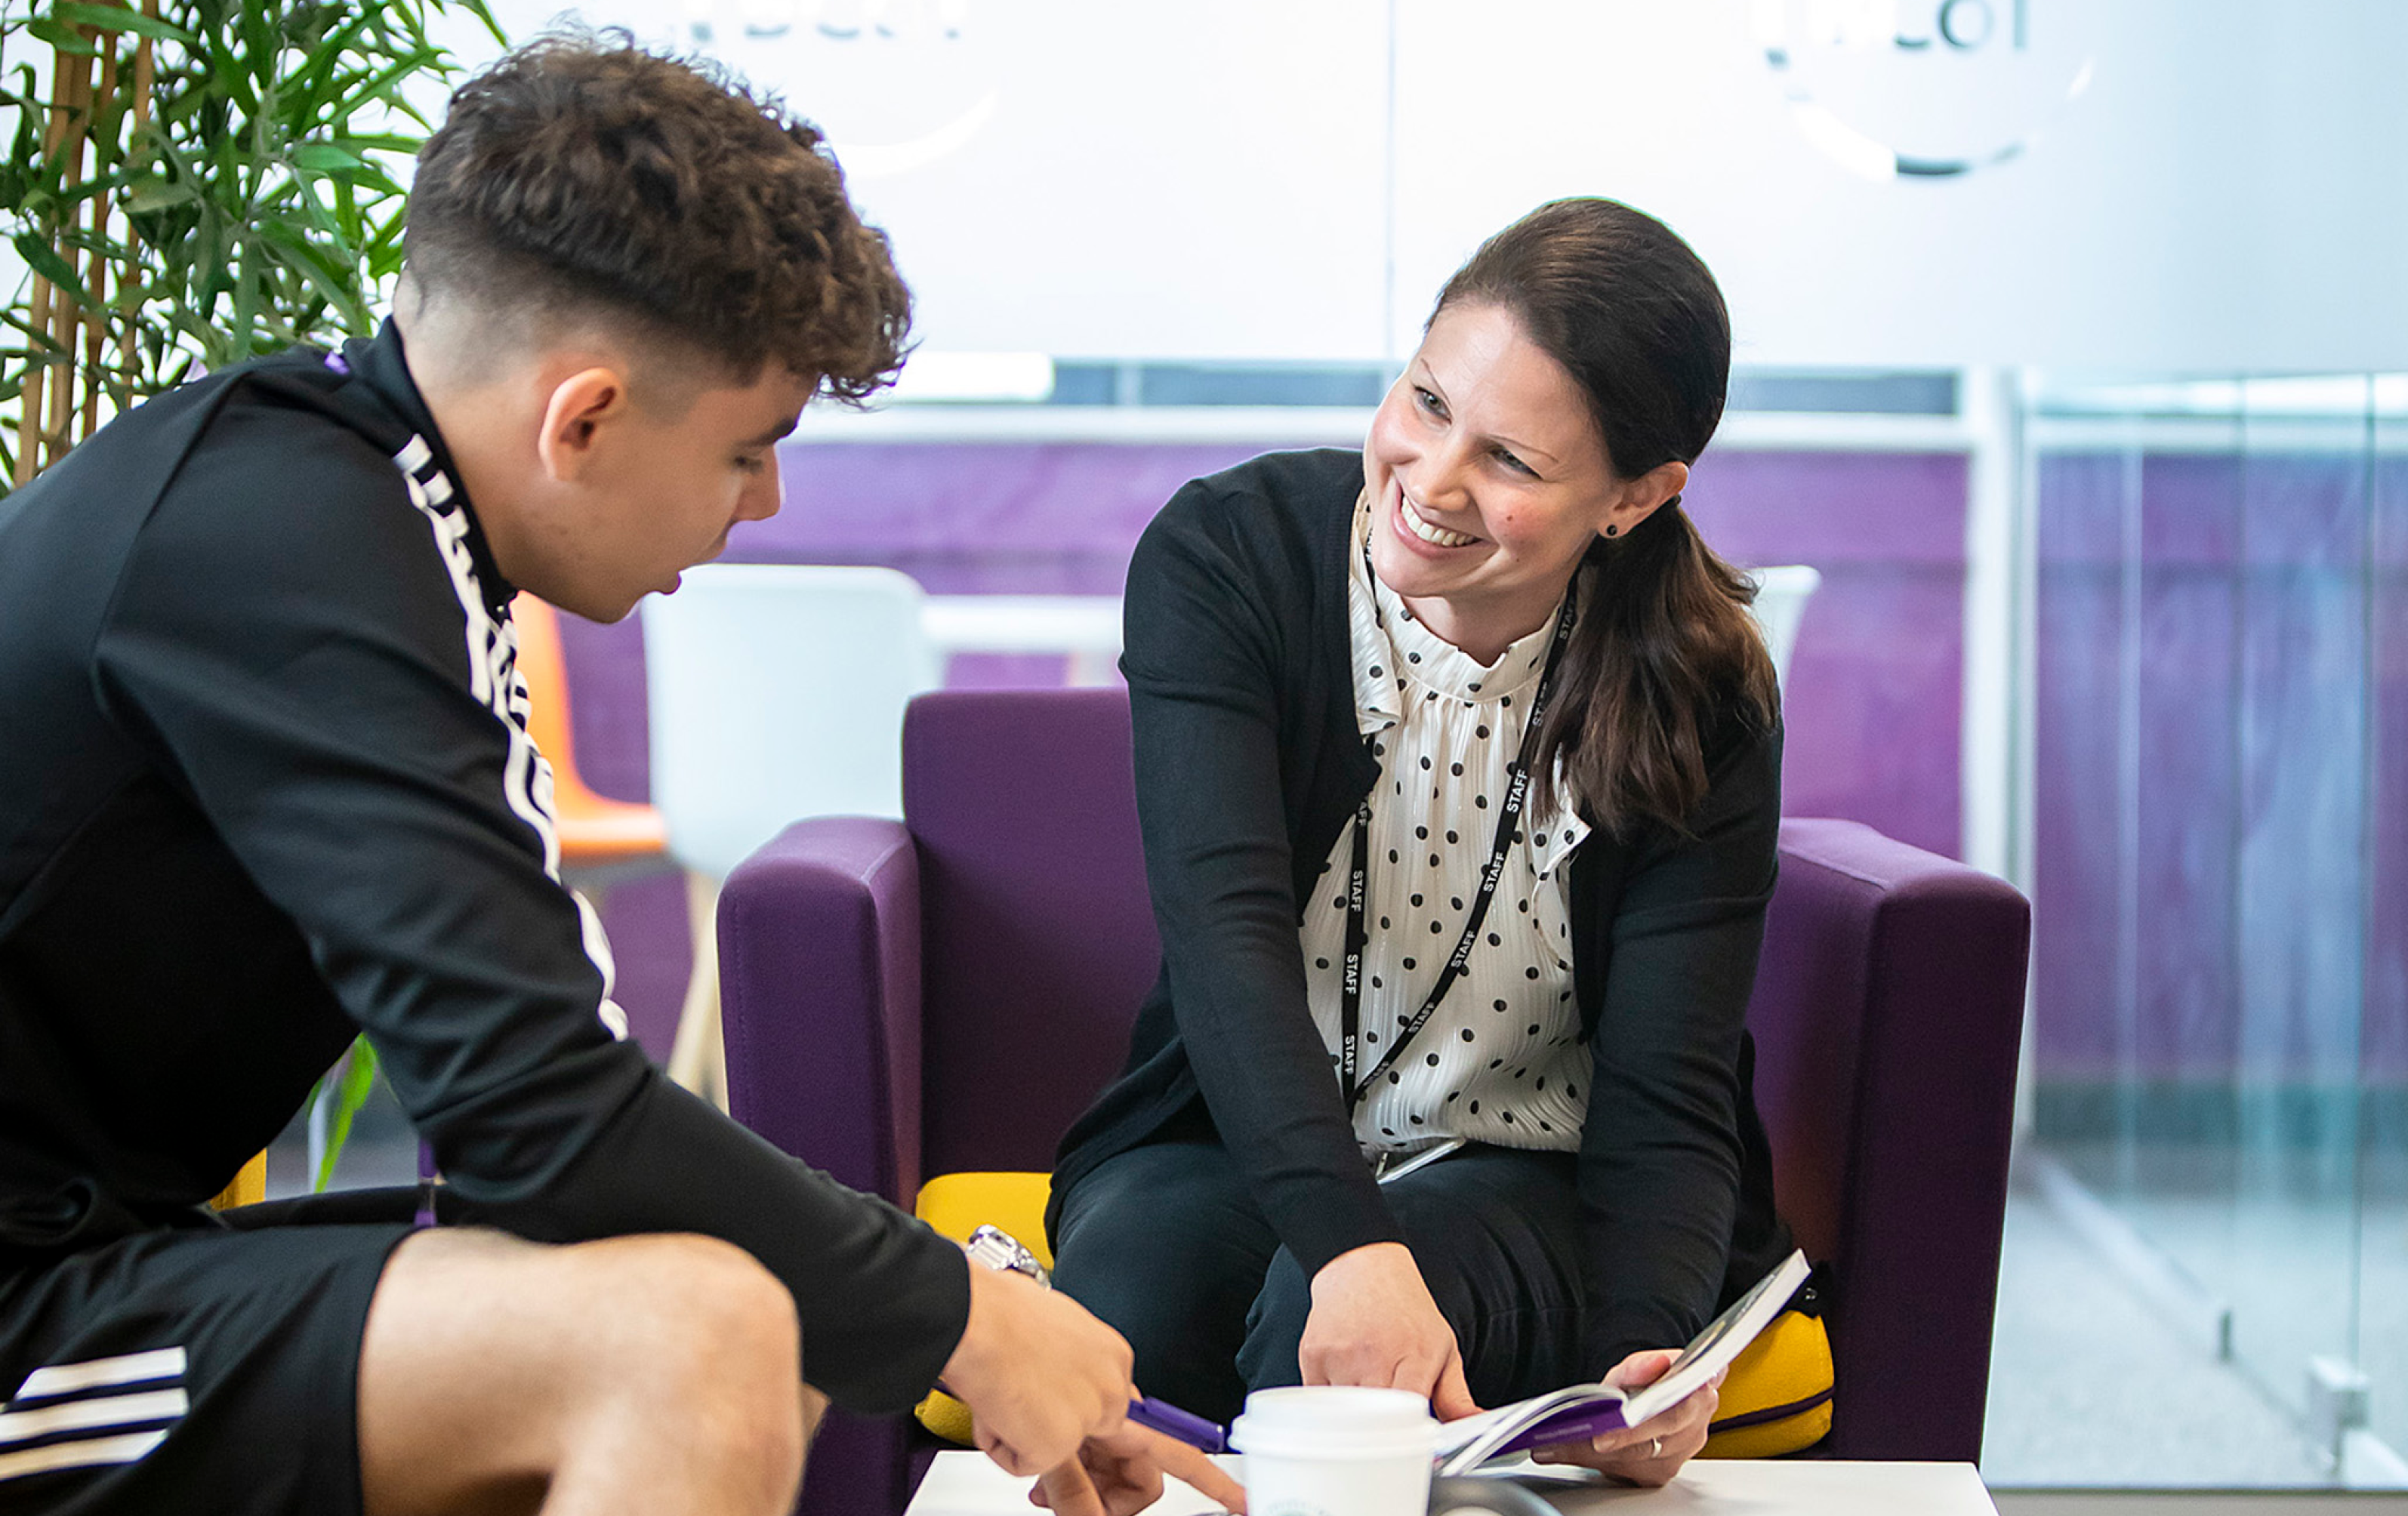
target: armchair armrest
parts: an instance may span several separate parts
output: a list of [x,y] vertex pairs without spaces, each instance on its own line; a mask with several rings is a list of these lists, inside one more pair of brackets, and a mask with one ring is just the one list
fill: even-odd
[[1831,1455],[1853,1458],[1972,1459],[1978,1456],[1986,1388],[2029,937],[2029,905],[2005,881],[1850,822],[1793,819],[1783,823],[1782,868],[1750,1019],[1759,1045],[1757,1100],[1772,1135],[1778,1200],[1810,1253],[1836,1264],[1830,1326],[1839,1375]]
[[850,1186],[880,1195],[910,1210],[919,1185],[922,1094],[920,876],[916,845],[901,822],[877,818],[824,817],[796,822],[738,866],[723,886],[717,924],[731,1112],[750,1129]]

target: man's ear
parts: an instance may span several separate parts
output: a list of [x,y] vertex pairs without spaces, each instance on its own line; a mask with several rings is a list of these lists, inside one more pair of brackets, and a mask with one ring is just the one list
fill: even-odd
[[574,372],[556,383],[547,398],[538,442],[538,458],[547,475],[555,482],[569,483],[581,479],[595,459],[595,439],[603,427],[623,420],[629,408],[627,383],[623,374],[609,365],[595,365]]
[[1601,536],[1626,536],[1668,502],[1677,498],[1687,483],[1688,465],[1676,460],[1660,465],[1636,479],[1624,482],[1617,491],[1619,496],[1598,526]]

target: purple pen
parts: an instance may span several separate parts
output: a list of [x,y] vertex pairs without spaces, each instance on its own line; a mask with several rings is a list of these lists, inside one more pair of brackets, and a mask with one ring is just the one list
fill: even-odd
[[[1210,1421],[1151,1397],[1140,1396],[1129,1402],[1127,1416],[1140,1425],[1212,1454],[1228,1451],[1226,1429]],[[989,1223],[976,1227],[963,1245],[972,1261],[1000,1270],[1021,1273],[1043,1288],[1051,1289],[1051,1279],[1033,1252],[1009,1233]]]
[[1206,1419],[1151,1397],[1141,1396],[1131,1401],[1127,1412],[1129,1419],[1143,1426],[1210,1453],[1227,1452],[1227,1436],[1226,1428]]

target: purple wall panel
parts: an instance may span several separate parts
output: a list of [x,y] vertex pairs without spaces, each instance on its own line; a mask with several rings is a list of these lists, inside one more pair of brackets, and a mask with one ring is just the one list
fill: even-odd
[[[1961,455],[1735,451],[1706,458],[1687,492],[1686,506],[1717,550],[1740,564],[1809,563],[1824,570],[1825,581],[1802,625],[1789,682],[1786,810],[1862,820],[1901,839],[1951,855],[1959,851],[1959,740],[1966,470]],[[1243,444],[793,444],[780,451],[787,504],[778,517],[738,530],[728,561],[879,564],[907,571],[934,593],[1118,594],[1137,536],[1178,486],[1264,451]],[[649,794],[641,636],[637,619],[606,627],[562,618],[580,768],[590,785],[612,796],[639,800]],[[603,911],[620,957],[622,1002],[640,1027],[673,1024],[689,958],[680,896],[646,882],[614,890]],[[1061,659],[964,656],[948,668],[949,684],[982,686],[1060,682]]]
[[790,445],[780,451],[788,504],[778,517],[746,529],[731,545],[730,561],[878,564],[901,568],[934,593],[1119,594],[1135,540],[1164,502],[1188,479],[1221,470],[1265,450],[1250,445],[967,443]]
[[2040,465],[2034,1020],[2041,1078],[2138,1092],[2229,1087],[2237,1076],[2330,1088],[2408,1074],[2408,461],[2237,451],[2222,455],[2054,454]]
[[1787,726],[1784,809],[1790,814],[1857,819],[1914,845],[1955,857],[1961,848],[1960,746],[1966,465],[1962,455],[1737,451],[1707,455],[1697,469],[1684,503],[1715,551],[1742,565],[1807,564],[1821,568],[1825,579],[1801,625],[1785,697]]
[[628,1015],[631,1036],[657,1064],[667,1064],[691,970],[692,955],[687,919],[685,883],[681,873],[666,865],[659,872],[617,882],[601,892],[597,906],[613,951],[617,973],[616,999]]
[[2243,1009],[2238,1061],[2246,1072],[2344,1088],[2358,1074],[2367,903],[2363,849],[2368,827],[2366,458],[2344,455],[2253,454],[2244,461],[2239,769],[2240,892],[2237,906]]
[[2366,1068],[2393,1080],[2408,1079],[2408,458],[2382,458],[2372,474],[2372,529],[2368,539],[2376,579],[2370,629],[2373,679],[2372,794],[2374,819],[2369,859],[2372,915],[2368,968],[2368,997],[2363,1055]]
[[2130,966],[2124,951],[2124,920],[2119,916],[2121,760],[2118,699],[2124,603],[2118,565],[2127,484],[2120,457],[2047,456],[2040,464],[2038,540],[2041,560],[2035,655],[2039,707],[2036,718],[2033,994],[2034,1031],[2042,1069],[2109,1077],[2118,1062],[2118,1033],[2127,1026]]

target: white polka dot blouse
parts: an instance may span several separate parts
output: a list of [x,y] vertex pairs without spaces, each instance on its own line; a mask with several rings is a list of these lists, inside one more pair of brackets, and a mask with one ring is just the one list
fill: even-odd
[[[1354,681],[1359,725],[1383,769],[1372,794],[1359,1070],[1375,1066],[1421,1007],[1462,934],[1496,834],[1498,812],[1555,628],[1555,614],[1485,666],[1429,631],[1369,569],[1362,549],[1369,516],[1357,507],[1349,595]],[[1545,816],[1526,811],[1469,963],[1434,1012],[1354,1111],[1355,1133],[1368,1154],[1417,1149],[1450,1137],[1518,1149],[1573,1150],[1579,1145],[1589,1062],[1573,997],[1566,864],[1587,832],[1578,818],[1553,805]],[[1341,1040],[1340,984],[1346,925],[1345,891],[1356,822],[1349,822],[1331,851],[1299,927],[1311,1009],[1336,1070]]]

